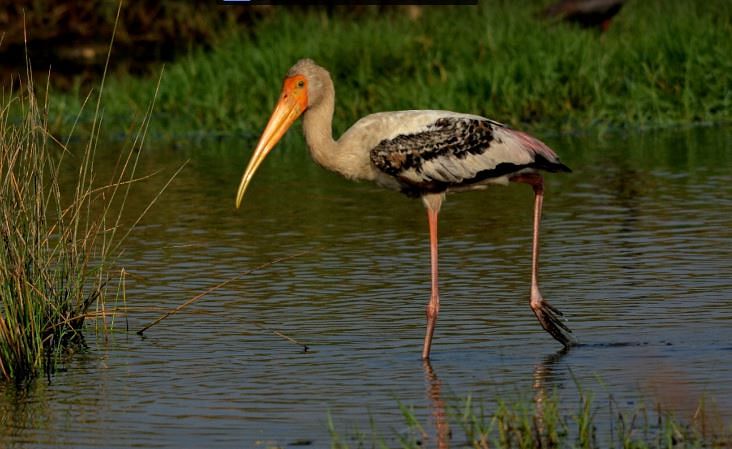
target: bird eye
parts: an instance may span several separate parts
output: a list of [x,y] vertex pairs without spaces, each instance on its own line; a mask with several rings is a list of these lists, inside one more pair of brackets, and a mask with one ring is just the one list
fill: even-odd
[[304,80],[299,80],[297,84],[297,87],[302,88],[306,85],[305,84]]

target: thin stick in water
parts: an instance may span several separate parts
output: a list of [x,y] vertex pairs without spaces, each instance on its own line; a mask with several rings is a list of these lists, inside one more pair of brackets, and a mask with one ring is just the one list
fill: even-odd
[[[166,318],[178,312],[194,302],[202,298],[212,292],[223,287],[228,284],[237,280],[246,275],[250,274],[255,271],[265,268],[277,263],[295,258],[312,251],[313,250],[307,250],[292,255],[279,258],[262,264],[239,274],[233,278],[224,281],[212,287],[197,295],[175,308],[165,313],[141,329],[137,331],[137,334],[142,336],[145,331],[157,324]],[[277,334],[300,345],[308,347],[275,331],[272,331]]]
[[288,341],[297,345],[302,346],[303,350],[305,353],[309,351],[309,347],[305,344],[293,338],[288,336],[281,332],[267,327],[255,322],[254,325],[261,329],[272,333]]

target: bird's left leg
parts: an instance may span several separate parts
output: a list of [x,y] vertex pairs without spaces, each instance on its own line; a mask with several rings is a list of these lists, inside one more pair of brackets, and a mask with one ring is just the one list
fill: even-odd
[[566,347],[573,345],[574,341],[570,334],[570,330],[563,321],[563,314],[544,299],[539,289],[538,278],[539,236],[543,202],[544,186],[542,175],[534,173],[518,175],[510,180],[531,185],[535,194],[533,233],[531,287],[530,305],[539,322],[546,331]]

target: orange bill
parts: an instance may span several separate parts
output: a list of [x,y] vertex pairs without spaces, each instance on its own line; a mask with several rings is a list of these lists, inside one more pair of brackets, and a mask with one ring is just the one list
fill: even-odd
[[243,175],[238,190],[235,205],[239,208],[248,185],[255,172],[262,162],[279,141],[294,122],[306,110],[308,102],[305,79],[302,75],[296,75],[285,79],[280,97],[262,134]]

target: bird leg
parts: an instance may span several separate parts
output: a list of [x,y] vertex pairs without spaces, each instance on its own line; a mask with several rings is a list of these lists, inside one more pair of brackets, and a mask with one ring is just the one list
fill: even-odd
[[554,338],[566,347],[570,347],[575,343],[573,339],[570,335],[571,331],[563,321],[563,314],[544,299],[539,289],[538,280],[539,233],[542,210],[544,188],[542,175],[536,174],[521,174],[511,179],[511,181],[525,183],[531,185],[535,194],[533,233],[531,287],[530,305],[539,322],[546,331]]
[[426,309],[427,325],[422,354],[422,359],[425,360],[429,359],[431,344],[440,305],[438,287],[438,243],[437,224],[439,211],[442,199],[442,195],[425,195],[422,200],[427,208],[430,236],[431,274],[431,296]]

